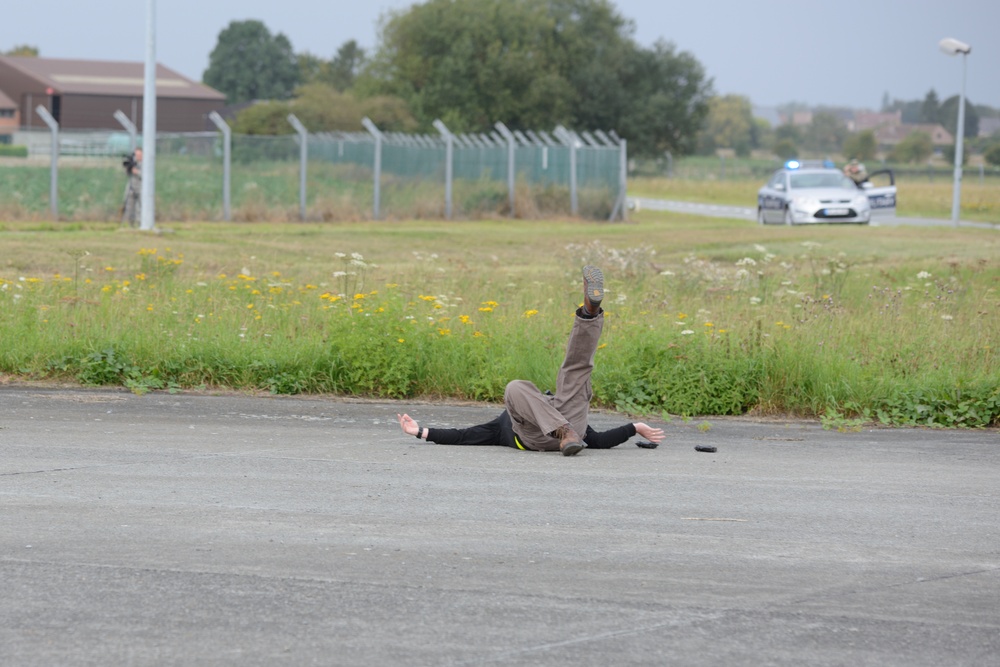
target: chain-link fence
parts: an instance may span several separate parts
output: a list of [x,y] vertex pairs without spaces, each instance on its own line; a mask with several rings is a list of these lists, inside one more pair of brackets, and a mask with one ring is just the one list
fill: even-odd
[[[452,134],[445,128],[438,135],[382,133],[372,126],[368,132],[316,133],[269,136],[232,135],[226,151],[227,131],[156,135],[156,217],[160,220],[335,220],[441,218],[465,219],[498,216],[529,218],[570,214],[593,219],[613,219],[624,215],[626,144],[612,133],[575,133],[558,127],[555,132],[509,132],[501,124],[490,134]],[[56,204],[60,220],[121,220],[127,177],[122,161],[142,139],[123,132],[58,132]],[[2,159],[0,167],[5,176],[0,189],[0,216],[7,219],[38,219],[51,217],[52,132],[18,132],[14,142],[28,146],[28,159]]]
[[[735,181],[752,180],[764,182],[786,161],[776,158],[761,158],[690,156],[676,158],[666,155],[656,160],[644,160],[631,165],[630,176],[673,178],[679,180],[702,181]],[[954,166],[942,164],[903,164],[878,161],[870,161],[866,165],[869,172],[879,169],[892,169],[897,179],[906,182],[951,182],[954,177]],[[996,183],[1000,178],[1000,167],[979,163],[966,165],[963,170],[965,182]],[[835,164],[842,166],[846,162],[834,160]]]

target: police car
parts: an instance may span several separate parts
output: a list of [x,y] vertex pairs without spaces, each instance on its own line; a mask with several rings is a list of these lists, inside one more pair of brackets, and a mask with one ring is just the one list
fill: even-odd
[[867,224],[881,217],[894,217],[896,208],[896,190],[893,171],[887,170],[872,172],[864,182],[857,183],[827,162],[813,164],[792,160],[775,172],[758,194],[757,220],[761,224],[797,224],[842,223]]

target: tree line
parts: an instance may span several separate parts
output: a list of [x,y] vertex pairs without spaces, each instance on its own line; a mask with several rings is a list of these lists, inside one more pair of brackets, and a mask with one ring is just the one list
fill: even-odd
[[383,16],[378,46],[369,55],[352,40],[343,44],[329,61],[312,54],[296,54],[286,36],[272,33],[259,21],[235,21],[221,32],[202,80],[225,94],[231,105],[266,99],[239,114],[233,130],[246,133],[288,132],[286,114],[292,110],[310,130],[360,130],[360,118],[367,114],[381,129],[433,132],[432,122],[439,118],[454,132],[489,132],[497,120],[514,129],[550,128],[558,124],[581,130],[613,130],[628,140],[631,155],[658,155],[668,150],[681,154],[693,151],[713,93],[711,81],[698,59],[663,40],[647,48],[635,43],[633,22],[621,15],[608,0],[430,0]]
[[[767,150],[784,159],[804,155],[828,155],[835,154],[872,161],[880,153],[874,130],[850,131],[845,116],[849,110],[819,109],[812,112],[810,123],[803,125],[794,125],[788,121],[773,128],[766,121],[754,117],[750,100],[744,96],[728,95],[709,100],[709,111],[698,139],[698,153],[711,155],[719,148],[729,149],[742,156],[748,155],[755,149]],[[932,89],[923,100],[905,101],[884,99],[881,112],[888,113],[899,112],[903,124],[940,124],[954,136],[957,131],[958,95],[941,101]],[[1000,136],[978,137],[980,116],[1000,118],[1000,110],[966,101],[964,135],[968,152],[982,152],[988,163],[1000,166]],[[891,161],[917,163],[926,161],[935,150],[930,133],[915,130],[891,149],[886,157]],[[803,105],[790,104],[780,109],[789,120],[794,112],[810,110]],[[944,148],[945,159],[953,160],[954,146]]]

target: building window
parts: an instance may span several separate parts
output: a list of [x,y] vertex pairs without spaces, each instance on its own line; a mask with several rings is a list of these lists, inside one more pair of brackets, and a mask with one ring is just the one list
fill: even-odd
[[0,109],[0,118],[13,118],[15,115],[15,109]]

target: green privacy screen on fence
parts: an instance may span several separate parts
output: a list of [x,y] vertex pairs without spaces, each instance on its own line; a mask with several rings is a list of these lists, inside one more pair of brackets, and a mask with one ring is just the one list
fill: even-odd
[[[549,215],[573,215],[593,219],[613,219],[624,214],[626,142],[599,132],[575,134],[558,127],[557,132],[508,132],[502,134],[406,134],[369,132],[305,134],[305,154],[301,134],[270,136],[232,135],[229,165],[225,164],[224,135],[220,132],[157,135],[156,184],[156,213],[159,220],[239,220],[342,220],[431,218],[467,219],[486,216],[539,217]],[[120,220],[126,176],[120,160],[130,149],[129,138],[118,131],[60,132],[59,137],[59,215],[60,219]],[[10,219],[47,217],[50,148],[45,132],[22,132],[30,155],[21,166],[7,167],[7,186],[0,191],[0,207]],[[230,208],[224,208],[226,182],[230,190]]]

